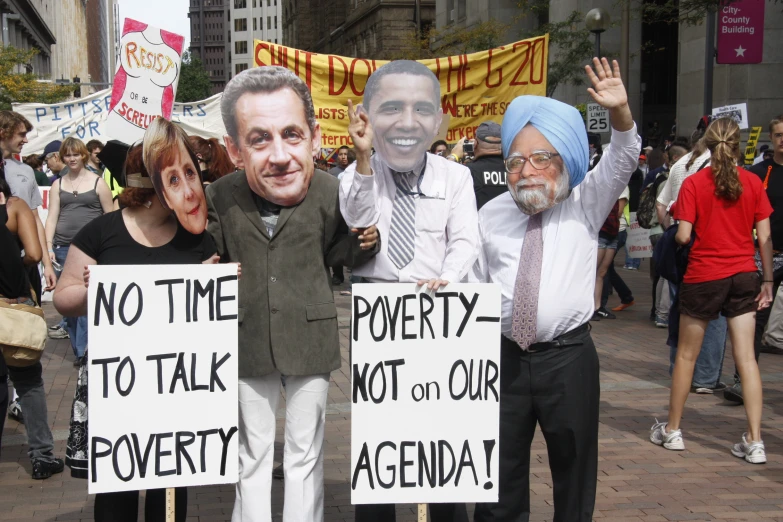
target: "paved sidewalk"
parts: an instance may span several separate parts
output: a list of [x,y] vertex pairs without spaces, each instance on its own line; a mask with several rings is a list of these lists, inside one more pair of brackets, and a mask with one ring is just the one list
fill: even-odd
[[[617,269],[635,293],[636,305],[618,314],[617,320],[594,323],[593,334],[601,360],[602,385],[598,490],[595,518],[600,521],[751,520],[783,520],[783,356],[762,354],[761,368],[765,394],[763,430],[769,461],[765,466],[754,466],[732,456],[727,449],[745,432],[744,410],[712,395],[690,395],[683,423],[687,451],[670,452],[651,444],[647,438],[654,418],[665,419],[668,402],[668,349],[665,345],[665,330],[656,328],[648,319],[651,297],[646,261],[639,272]],[[7,419],[0,462],[0,521],[92,520],[92,497],[87,495],[87,481],[70,478],[68,471],[45,481],[31,481],[24,427]],[[353,508],[350,503],[350,393],[347,344],[350,299],[336,292],[343,349],[343,368],[333,373],[328,402],[325,459],[325,521],[353,521]],[[50,422],[54,429],[56,455],[64,456],[70,410],[76,378],[69,340],[49,340],[43,362]],[[190,488],[188,521],[229,521],[234,497],[233,486]],[[532,521],[552,520],[552,486],[548,469],[546,447],[539,432],[534,442],[531,475]],[[274,481],[272,508],[275,522],[282,520],[282,481]],[[398,521],[415,521],[414,506],[398,506]],[[729,352],[724,363],[724,380],[730,384],[734,366]],[[47,305],[47,320],[52,325],[60,319],[52,307]],[[282,444],[276,444],[276,462],[282,461]],[[282,440],[282,422],[278,421],[278,440]],[[616,305],[618,298],[612,297],[609,305]]]

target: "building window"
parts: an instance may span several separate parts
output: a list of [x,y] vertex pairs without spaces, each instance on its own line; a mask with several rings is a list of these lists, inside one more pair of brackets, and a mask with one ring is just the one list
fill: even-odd
[[256,8],[257,6],[257,0],[253,0],[253,8]]
[[235,9],[247,8],[246,7],[246,0],[234,0],[234,5]]
[[235,65],[235,74],[239,74],[243,71],[248,69],[248,64],[246,63],[239,63]]
[[277,17],[275,14],[274,19],[274,29],[277,30],[278,26],[277,21]]
[[271,16],[267,16],[267,29],[270,30],[271,30]]
[[247,29],[247,20],[246,18],[243,18],[239,19],[235,19],[234,24],[234,30],[238,32],[241,31],[246,31]]
[[247,54],[248,50],[247,41],[241,40],[243,41],[236,41],[235,44],[235,53],[238,54]]
[[257,19],[255,18],[253,18],[253,31],[257,31]]

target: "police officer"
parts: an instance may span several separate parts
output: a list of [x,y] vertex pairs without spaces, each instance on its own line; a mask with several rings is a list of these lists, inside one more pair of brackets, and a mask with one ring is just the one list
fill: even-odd
[[506,180],[506,172],[501,149],[501,125],[490,121],[481,123],[477,128],[474,146],[474,161],[466,165],[469,169],[473,178],[473,182],[477,205],[478,209],[494,198],[508,191]]

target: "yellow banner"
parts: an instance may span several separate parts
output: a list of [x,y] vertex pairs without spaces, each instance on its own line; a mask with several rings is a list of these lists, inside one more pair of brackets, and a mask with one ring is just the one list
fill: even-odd
[[[463,137],[473,139],[477,126],[485,121],[501,122],[507,106],[515,97],[525,94],[545,96],[548,52],[548,34],[541,37],[520,41],[485,51],[420,61],[439,78],[441,86],[441,100],[445,121],[449,122],[445,140],[452,143]],[[352,144],[348,132],[347,100],[361,101],[368,76],[388,61],[346,57],[308,52],[256,39],[254,43],[254,66],[280,65],[293,71],[309,86],[312,95],[317,118],[321,126],[323,138],[322,147],[333,147]]]
[[750,132],[745,151],[744,162],[745,165],[752,165],[755,159],[756,155],[756,145],[760,136],[763,127],[752,127]]

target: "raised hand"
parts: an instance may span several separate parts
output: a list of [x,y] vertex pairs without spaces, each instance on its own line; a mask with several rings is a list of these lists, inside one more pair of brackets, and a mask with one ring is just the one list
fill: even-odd
[[586,73],[592,85],[587,90],[594,101],[609,110],[613,128],[619,131],[626,131],[633,128],[633,121],[628,104],[628,98],[626,90],[621,78],[620,68],[616,60],[613,60],[611,68],[607,58],[593,58],[593,64],[584,66]]
[[593,57],[593,68],[589,65],[585,66],[586,73],[592,85],[587,91],[595,101],[604,107],[609,109],[621,106],[627,104],[628,99],[626,91],[622,81],[619,66],[616,60],[613,59],[612,68],[606,58],[599,59]]
[[372,148],[373,130],[366,112],[360,109],[361,106],[354,107],[352,100],[348,99],[348,111],[349,121],[348,132],[354,144],[357,154],[362,153],[370,153]]

